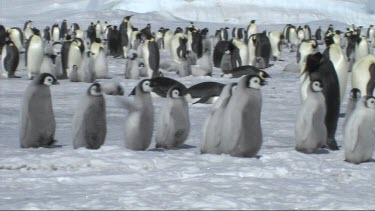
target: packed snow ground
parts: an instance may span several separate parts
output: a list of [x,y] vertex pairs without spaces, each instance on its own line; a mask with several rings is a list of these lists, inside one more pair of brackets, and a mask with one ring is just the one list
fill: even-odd
[[[147,152],[134,152],[124,148],[124,124],[127,114],[115,98],[125,98],[138,81],[124,79],[125,60],[108,57],[110,76],[124,84],[126,96],[106,96],[107,108],[108,134],[104,145],[100,150],[72,149],[72,120],[76,108],[89,85],[85,83],[72,83],[65,80],[60,81],[60,85],[51,87],[54,108],[57,124],[56,138],[59,144],[56,148],[24,149],[19,148],[18,133],[18,123],[21,100],[24,90],[31,81],[27,81],[23,55],[18,74],[22,79],[0,79],[0,209],[209,209],[375,209],[374,191],[375,179],[375,163],[371,162],[355,165],[344,162],[343,150],[337,151],[322,151],[318,154],[308,155],[294,151],[294,124],[297,111],[300,105],[298,82],[298,74],[282,72],[284,66],[295,61],[295,54],[283,49],[281,60],[266,70],[272,77],[267,85],[262,88],[263,101],[262,122],[264,142],[258,158],[236,158],[225,155],[201,155],[199,148],[202,137],[202,127],[210,109],[210,105],[190,105],[190,114],[192,127],[189,138],[183,148],[174,150],[154,150],[154,141]],[[36,27],[42,28],[65,17],[69,23],[78,22],[84,29],[91,21],[106,20],[111,24],[119,24],[124,16],[136,13],[117,10],[90,11],[74,1],[56,1],[48,6],[56,6],[55,14],[47,12],[37,16],[25,10],[30,5],[38,5],[38,1],[12,1],[15,5],[10,5],[9,1],[1,1],[1,5],[8,9],[8,13],[1,13],[0,20],[3,25],[22,27],[25,20],[32,19]],[[188,21],[177,19],[167,13],[155,12],[144,14],[137,14],[131,19],[135,27],[142,28],[148,23],[152,23],[152,30],[156,31],[160,26],[176,27],[189,25]],[[179,78],[173,73],[167,74],[188,86],[205,81],[232,82],[238,80],[220,78],[220,69],[214,69],[214,77],[187,77]],[[224,23],[198,22],[194,24],[199,28],[208,27],[211,33],[221,26],[247,26]],[[314,31],[320,25],[325,28],[332,22],[337,29],[344,29],[347,24],[327,20],[309,23]],[[166,99],[154,97],[156,120]],[[259,30],[282,30],[284,25],[273,24],[271,25],[257,25]],[[343,139],[342,124],[344,119],[340,119],[336,138],[341,147]],[[81,12],[67,13],[69,7],[83,8]],[[341,107],[341,112],[346,111],[346,98]],[[168,53],[162,52],[162,59],[168,58]],[[25,16],[16,14],[25,11]]]

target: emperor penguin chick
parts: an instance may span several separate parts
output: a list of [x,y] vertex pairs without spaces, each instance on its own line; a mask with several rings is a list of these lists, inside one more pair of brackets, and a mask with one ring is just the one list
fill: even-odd
[[106,121],[106,116],[105,99],[103,95],[101,85],[98,83],[93,83],[88,89],[85,96],[81,98],[81,102],[74,116],[73,121],[73,145],[74,149],[82,147],[89,149],[99,149],[103,144],[105,140],[107,130]]
[[313,153],[317,150],[322,147],[326,144],[327,135],[327,131],[324,123],[326,114],[325,98],[322,92],[323,88],[323,83],[318,80],[310,82],[310,86],[307,92],[307,98],[303,102],[302,106],[297,115],[297,119],[295,127],[296,149],[298,151],[306,153]]
[[256,156],[262,145],[263,137],[260,119],[261,119],[262,98],[260,90],[261,86],[266,84],[266,81],[257,75],[248,75],[241,78],[225,110],[223,122],[224,122],[228,125],[222,128],[222,141],[220,144],[220,149],[222,153],[237,157],[252,157]]
[[375,121],[375,98],[372,96],[363,96],[356,106],[354,111],[348,121],[345,127],[344,136],[345,161],[356,164],[362,163],[370,160],[372,156],[374,151],[375,141],[375,133],[374,129]]
[[23,99],[21,110],[20,125],[20,145],[22,148],[39,147],[44,147],[53,145],[55,142],[54,137],[56,126],[55,116],[53,111],[52,104],[51,94],[49,86],[54,84],[58,84],[56,78],[52,75],[48,73],[43,73],[36,76],[26,89]]
[[128,111],[128,116],[126,121],[125,132],[125,147],[132,150],[145,150],[150,146],[153,132],[154,120],[154,110],[151,96],[150,92],[152,91],[153,83],[148,79],[144,79],[136,86],[135,91],[135,99],[133,103],[124,100],[124,105]]
[[190,123],[189,116],[188,103],[185,97],[186,92],[177,86],[174,86],[169,89],[168,94],[168,100],[167,105],[163,107],[161,113],[157,127],[156,136],[156,148],[164,148],[169,149],[177,147],[183,144],[186,140],[189,134],[190,130]]

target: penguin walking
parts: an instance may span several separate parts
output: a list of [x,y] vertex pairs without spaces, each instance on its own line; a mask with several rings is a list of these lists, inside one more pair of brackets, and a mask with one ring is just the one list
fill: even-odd
[[154,122],[154,110],[150,93],[152,90],[153,84],[149,79],[145,79],[139,82],[135,90],[135,99],[133,103],[132,102],[124,101],[124,105],[129,113],[126,121],[125,132],[125,147],[132,150],[146,150],[150,145],[153,132]]
[[1,58],[1,69],[3,70],[2,73],[3,77],[8,78],[20,78],[20,77],[15,75],[19,62],[19,57],[20,57],[18,49],[16,45],[11,41],[6,41],[6,42],[2,49]]
[[25,63],[28,74],[28,79],[31,79],[40,73],[40,70],[44,55],[44,46],[43,41],[39,34],[40,33],[35,33],[35,34],[31,36],[26,45],[26,56],[25,54],[26,59]]
[[345,119],[343,125],[344,130],[345,128],[347,123],[355,108],[357,103],[361,98],[361,94],[359,89],[355,88],[351,89],[349,98],[346,111],[345,114]]
[[155,138],[156,142],[156,148],[163,148],[168,149],[175,148],[182,145],[186,140],[189,134],[190,130],[190,123],[189,114],[188,103],[185,97],[185,92],[180,87],[176,86],[171,88],[168,92],[168,100],[167,105],[163,106],[156,128],[156,134]]
[[56,123],[54,114],[52,104],[51,94],[49,86],[55,84],[59,84],[55,77],[48,73],[43,73],[36,76],[26,89],[23,99],[21,110],[20,127],[20,145],[22,148],[39,147],[47,147],[53,145],[56,141],[54,138]]
[[159,75],[160,53],[157,44],[152,36],[149,36],[146,41],[145,41],[142,49],[145,66],[147,70],[148,76],[148,78],[152,78],[160,76]]
[[203,141],[201,144],[201,153],[220,154],[221,152],[219,146],[222,141],[221,132],[222,128],[224,125],[223,118],[224,112],[232,95],[232,92],[235,86],[235,83],[230,83],[225,86],[222,91],[218,100],[214,103],[212,107],[209,115],[206,120],[203,128],[203,132],[204,136]]
[[224,122],[228,125],[222,127],[222,141],[220,144],[220,149],[222,153],[237,157],[252,157],[256,156],[261,147],[263,139],[262,130],[260,121],[262,104],[262,97],[260,91],[261,86],[266,84],[265,80],[257,75],[249,75],[241,78],[225,110],[223,122]]
[[370,160],[373,154],[375,145],[375,133],[374,129],[375,121],[375,98],[372,96],[364,96],[358,103],[347,123],[345,127],[344,136],[345,161],[356,164],[362,163]]
[[325,99],[322,93],[323,88],[324,84],[319,80],[311,81],[309,88],[307,92],[307,98],[302,102],[302,106],[298,113],[295,128],[295,135],[296,145],[295,149],[298,151],[310,154],[310,153],[314,153],[321,147],[325,146],[327,138],[327,130],[324,124],[326,113]]
[[98,83],[93,83],[88,89],[84,97],[80,100],[80,104],[74,115],[72,129],[73,127],[73,145],[74,149],[82,147],[89,149],[99,149],[104,143],[107,131],[106,118],[106,106],[105,99],[103,95],[101,85]]

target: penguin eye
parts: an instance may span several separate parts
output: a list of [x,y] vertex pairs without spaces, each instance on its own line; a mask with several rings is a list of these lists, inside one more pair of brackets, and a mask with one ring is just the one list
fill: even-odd
[[367,107],[371,108],[375,108],[375,98],[371,98],[367,100]]
[[179,91],[178,90],[174,90],[173,93],[173,97],[176,98],[179,96]]

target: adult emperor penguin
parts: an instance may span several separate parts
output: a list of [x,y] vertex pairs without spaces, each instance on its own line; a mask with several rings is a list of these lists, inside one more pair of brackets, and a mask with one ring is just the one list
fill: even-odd
[[124,104],[127,109],[129,113],[126,120],[125,133],[125,147],[132,150],[146,150],[150,145],[153,132],[154,118],[154,110],[152,100],[150,93],[153,86],[152,82],[148,79],[143,79],[137,86],[135,92],[135,98],[133,103],[124,100]]
[[359,89],[355,88],[354,88],[352,89],[351,89],[349,98],[345,115],[345,119],[343,125],[344,130],[345,128],[345,127],[355,108],[357,103],[361,98],[361,94]]
[[248,26],[247,29],[247,40],[249,40],[250,36],[257,33],[257,28],[255,22],[257,20],[251,20],[251,21]]
[[310,81],[319,80],[324,84],[323,89],[323,93],[325,97],[326,101],[326,109],[327,111],[325,119],[325,123],[327,130],[327,145],[329,149],[333,150],[337,150],[339,149],[336,142],[335,137],[340,111],[340,91],[339,80],[336,73],[333,63],[328,59],[323,56],[320,52],[314,54],[310,54],[307,58],[306,66],[305,70],[310,77]]
[[318,45],[316,41],[312,40],[304,40],[299,47],[297,54],[297,63],[299,64],[300,72],[300,89],[301,99],[304,100],[307,98],[307,92],[310,82],[310,78],[309,74],[306,74],[309,72],[305,72],[307,60],[307,56],[314,53],[318,51]]
[[63,40],[66,36],[68,33],[67,21],[68,20],[64,19],[63,20],[60,27],[60,39]]
[[167,28],[168,29],[165,29],[163,40],[164,45],[164,49],[170,51],[171,51],[171,40],[174,35],[173,31]]
[[208,82],[204,82],[196,84],[188,88],[186,93],[186,97],[189,103],[194,103],[192,104],[200,103],[204,103],[211,104],[216,102],[216,101],[219,97],[225,85],[225,84],[220,83],[211,81],[206,81]]
[[73,145],[74,149],[82,147],[89,149],[99,149],[104,143],[107,131],[106,118],[106,105],[101,86],[99,83],[93,83],[88,89],[84,97],[80,99],[79,106],[74,115],[72,128],[73,130]]
[[100,38],[97,38],[93,41],[95,42],[92,42],[90,47],[90,51],[93,55],[94,60],[95,59],[99,52],[99,49],[102,48],[104,49],[104,45],[101,40]]
[[65,41],[63,41],[60,54],[61,56],[62,72],[61,79],[66,79],[68,77],[67,74],[67,69],[72,67],[68,67],[68,57],[70,49],[70,46],[73,40],[71,36],[69,35],[67,35]]
[[[152,94],[154,93],[158,96],[165,98],[168,96],[168,92],[171,87],[178,87],[185,92],[186,92],[187,89],[185,85],[178,81],[171,78],[165,77],[157,77],[150,79],[150,80],[153,86],[152,87]],[[135,87],[129,95],[135,95],[135,94],[137,87]]]
[[51,94],[49,86],[53,85],[58,83],[55,77],[47,73],[43,73],[36,76],[33,80],[28,86],[24,94],[23,99],[21,110],[20,123],[20,145],[22,148],[39,147],[47,147],[52,145],[56,142],[54,138],[56,123],[54,114],[52,104]]
[[117,57],[121,55],[121,35],[117,28],[117,26],[114,26],[112,31],[111,29],[109,33],[108,34],[108,48],[111,56]]
[[237,157],[252,157],[256,156],[261,147],[263,139],[261,124],[260,120],[261,116],[262,98],[260,91],[260,86],[265,85],[265,81],[257,75],[249,75],[241,78],[225,110],[222,121],[227,123],[227,126],[222,128],[222,139],[220,146],[222,153]]
[[179,62],[182,58],[186,58],[187,48],[187,42],[188,40],[186,35],[182,33],[176,33],[172,38],[170,42],[171,52],[172,58],[175,62]]
[[361,96],[365,96],[366,95],[370,96],[374,96],[375,84],[375,56],[370,54],[362,58],[353,65],[352,76],[352,83],[351,81],[352,88],[356,88],[360,90]]
[[362,58],[368,55],[369,54],[369,50],[368,43],[365,37],[364,36],[360,36],[356,43],[354,53],[355,61],[357,61]]
[[29,21],[25,22],[23,30],[24,40],[29,40],[32,35],[34,34],[32,28],[32,22],[31,20],[27,20]]
[[52,40],[53,42],[61,40],[60,39],[60,29],[57,23],[56,23],[52,26],[51,30]]
[[9,35],[10,40],[17,46],[19,52],[22,52],[23,48],[24,41],[23,38],[23,33],[21,29],[17,27],[14,27],[7,30],[7,31]]
[[297,50],[300,43],[300,40],[298,38],[296,28],[294,26],[290,26],[287,31],[287,36],[288,42],[290,45],[291,52],[295,52]]
[[6,28],[2,25],[0,23],[0,51],[2,50],[3,46],[4,46],[7,39],[9,39],[8,36],[9,38],[9,34],[7,32]]
[[323,55],[332,62],[335,68],[337,76],[338,76],[340,88],[340,102],[342,102],[344,98],[346,89],[348,74],[348,63],[344,53],[340,45],[334,43],[333,38],[333,36],[329,36],[325,37],[326,46],[328,47],[324,50]]
[[255,66],[262,69],[267,68],[269,65],[269,63],[271,55],[271,46],[269,38],[267,36],[265,31],[262,33],[260,33],[256,34],[255,46],[255,58],[256,62]]
[[128,56],[128,52],[131,48],[130,41],[132,38],[132,25],[130,21],[130,18],[133,16],[126,16],[120,25],[119,29],[121,36],[121,46],[123,50],[123,54],[126,59]]
[[305,39],[304,34],[305,36],[304,31],[303,29],[300,25],[297,30],[297,36],[300,41],[306,40]]
[[83,61],[84,45],[82,40],[78,38],[75,38],[70,45],[68,54],[67,59],[67,76],[70,77],[70,72],[73,65],[76,65],[78,69],[80,69],[82,61]]
[[374,129],[375,121],[375,98],[372,96],[364,96],[361,100],[357,105],[353,113],[347,123],[345,128],[344,137],[345,161],[357,164],[371,160],[374,150],[375,142],[375,133]]
[[318,80],[311,81],[311,82],[307,92],[307,96],[306,100],[302,102],[302,106],[298,112],[297,117],[295,128],[295,136],[296,144],[295,149],[298,151],[310,154],[310,153],[314,153],[321,147],[325,146],[327,138],[327,130],[324,124],[325,120],[326,113],[326,109],[325,98],[322,92],[324,84]]
[[90,40],[90,43],[93,43],[97,37],[96,33],[96,29],[94,24],[95,23],[91,22],[87,29],[86,34],[86,38]]
[[319,26],[317,30],[315,32],[315,40],[320,41],[323,39],[324,35],[322,31],[321,26]]
[[235,38],[231,40],[234,47],[233,51],[231,52],[233,53],[232,60],[232,68],[238,67],[241,66],[246,65],[250,62],[248,61],[249,57],[249,53],[247,45],[243,42]]
[[5,44],[2,49],[1,58],[1,65],[2,73],[3,77],[8,78],[19,78],[19,76],[16,76],[15,73],[17,69],[19,62],[20,55],[18,50],[17,48],[12,41],[6,41]]
[[237,78],[241,77],[245,75],[254,75],[252,74],[258,75],[263,78],[271,78],[269,74],[268,73],[253,66],[249,65],[246,65],[242,66],[235,68],[232,69],[225,74],[222,75],[222,77],[229,78]]
[[96,57],[93,58],[94,62],[94,70],[96,77],[96,78],[100,79],[104,79],[108,78],[108,64],[105,51],[104,50],[102,47],[100,47],[96,56]]
[[304,39],[309,40],[311,39],[311,30],[309,26],[310,25],[305,25],[303,29],[304,33]]
[[223,125],[224,127],[223,118],[224,112],[231,97],[233,88],[237,84],[233,83],[228,83],[223,89],[221,93],[219,98],[212,107],[209,115],[206,120],[203,128],[203,132],[204,136],[203,141],[201,144],[201,153],[220,154],[221,152],[219,147],[222,140],[221,137],[222,133],[221,132]]
[[157,44],[155,41],[154,37],[153,37],[150,35],[149,35],[144,43],[142,50],[144,60],[146,69],[147,69],[148,74],[148,78],[153,78],[158,76],[159,74],[160,54]]
[[26,56],[25,54],[26,59],[25,63],[28,74],[28,79],[31,79],[40,73],[40,68],[43,60],[44,54],[44,44],[42,39],[38,31],[35,31],[34,35],[31,36],[26,45]]
[[51,40],[51,37],[50,28],[48,25],[44,30],[43,33],[43,39],[48,42],[52,41]]
[[40,69],[40,73],[50,73],[52,75],[56,78],[57,78],[57,74],[55,70],[53,62],[53,58],[56,57],[55,55],[45,54],[43,58],[43,60]]
[[185,97],[185,91],[180,88],[181,87],[176,86],[171,88],[168,92],[168,100],[167,105],[163,106],[159,118],[156,128],[156,134],[155,138],[156,144],[156,148],[163,148],[168,149],[175,148],[182,145],[186,140],[189,134],[190,130],[190,123],[189,114],[188,103]]
[[370,42],[370,47],[375,48],[375,29],[373,25],[370,25],[367,31],[367,38]]
[[273,61],[278,61],[280,59],[281,53],[281,47],[282,41],[284,38],[283,34],[281,32],[277,31],[271,31],[268,36],[270,41],[271,46],[272,56]]

